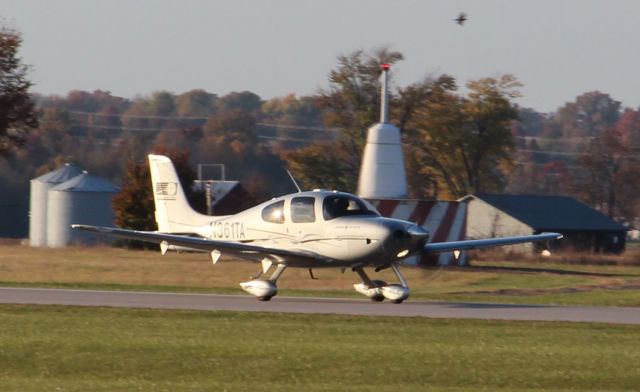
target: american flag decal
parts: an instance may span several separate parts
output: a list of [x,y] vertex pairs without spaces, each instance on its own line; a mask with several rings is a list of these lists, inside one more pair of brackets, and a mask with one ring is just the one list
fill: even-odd
[[157,182],[155,185],[155,193],[156,197],[160,200],[175,200],[177,193],[177,183],[173,182]]

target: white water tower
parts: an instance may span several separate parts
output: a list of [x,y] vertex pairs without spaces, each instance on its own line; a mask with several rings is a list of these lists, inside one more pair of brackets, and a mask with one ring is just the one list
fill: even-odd
[[387,87],[389,64],[382,64],[381,115],[380,123],[374,125],[368,129],[367,139],[363,155],[358,184],[358,196],[368,199],[401,198],[406,198],[408,194],[401,139],[400,130],[392,124],[388,123],[388,106]]

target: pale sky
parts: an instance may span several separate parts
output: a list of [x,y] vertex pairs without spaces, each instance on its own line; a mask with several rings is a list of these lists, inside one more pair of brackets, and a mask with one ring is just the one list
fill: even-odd
[[[336,56],[362,48],[366,50],[387,44],[407,57],[394,70],[397,84],[405,85],[435,73],[450,73],[462,84],[471,79],[512,72],[524,85],[518,104],[544,112],[554,110],[586,91],[599,90],[633,108],[640,106],[640,1],[632,0],[338,0],[229,0],[225,1],[167,0],[0,0],[0,14],[6,23],[22,32],[24,41],[21,52],[24,62],[32,66],[31,77],[35,83],[34,92],[63,95],[73,89],[93,90],[100,89],[129,98],[162,90],[180,93],[197,87],[221,95],[234,91],[249,90],[266,99],[292,93],[308,95],[327,85],[327,74],[336,64]],[[460,11],[467,13],[469,20],[462,28],[453,21]]]

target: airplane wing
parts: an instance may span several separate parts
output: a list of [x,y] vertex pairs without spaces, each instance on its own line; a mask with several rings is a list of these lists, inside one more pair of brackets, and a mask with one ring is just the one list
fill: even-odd
[[109,235],[117,237],[161,244],[161,249],[164,245],[163,254],[168,244],[202,251],[210,252],[215,264],[222,253],[253,261],[260,261],[266,257],[277,263],[308,264],[330,261],[316,253],[304,250],[285,249],[254,245],[245,243],[214,240],[206,238],[146,231],[140,231],[106,227],[75,224],[71,227],[80,230]]
[[468,240],[426,244],[423,250],[427,253],[441,253],[451,251],[456,251],[476,249],[532,242],[547,241],[552,240],[561,239],[562,235],[558,233],[542,233],[537,235],[505,237],[475,240]]

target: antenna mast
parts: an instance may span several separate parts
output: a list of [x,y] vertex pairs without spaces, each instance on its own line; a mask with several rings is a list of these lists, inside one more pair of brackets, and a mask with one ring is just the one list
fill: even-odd
[[388,102],[387,95],[388,91],[387,87],[388,79],[388,72],[390,68],[390,64],[382,64],[381,68],[383,72],[382,71],[381,96],[381,112],[380,123],[384,124],[388,122]]
[[302,191],[295,179],[291,172],[287,169],[286,171],[296,188],[297,188],[298,192],[299,193],[303,192]]
[[363,198],[374,199],[407,198],[407,186],[400,130],[394,125],[389,122],[389,107],[388,80],[389,64],[382,64],[381,86],[381,105],[380,122],[370,127],[367,132],[367,138],[363,154],[358,184],[358,195]]

